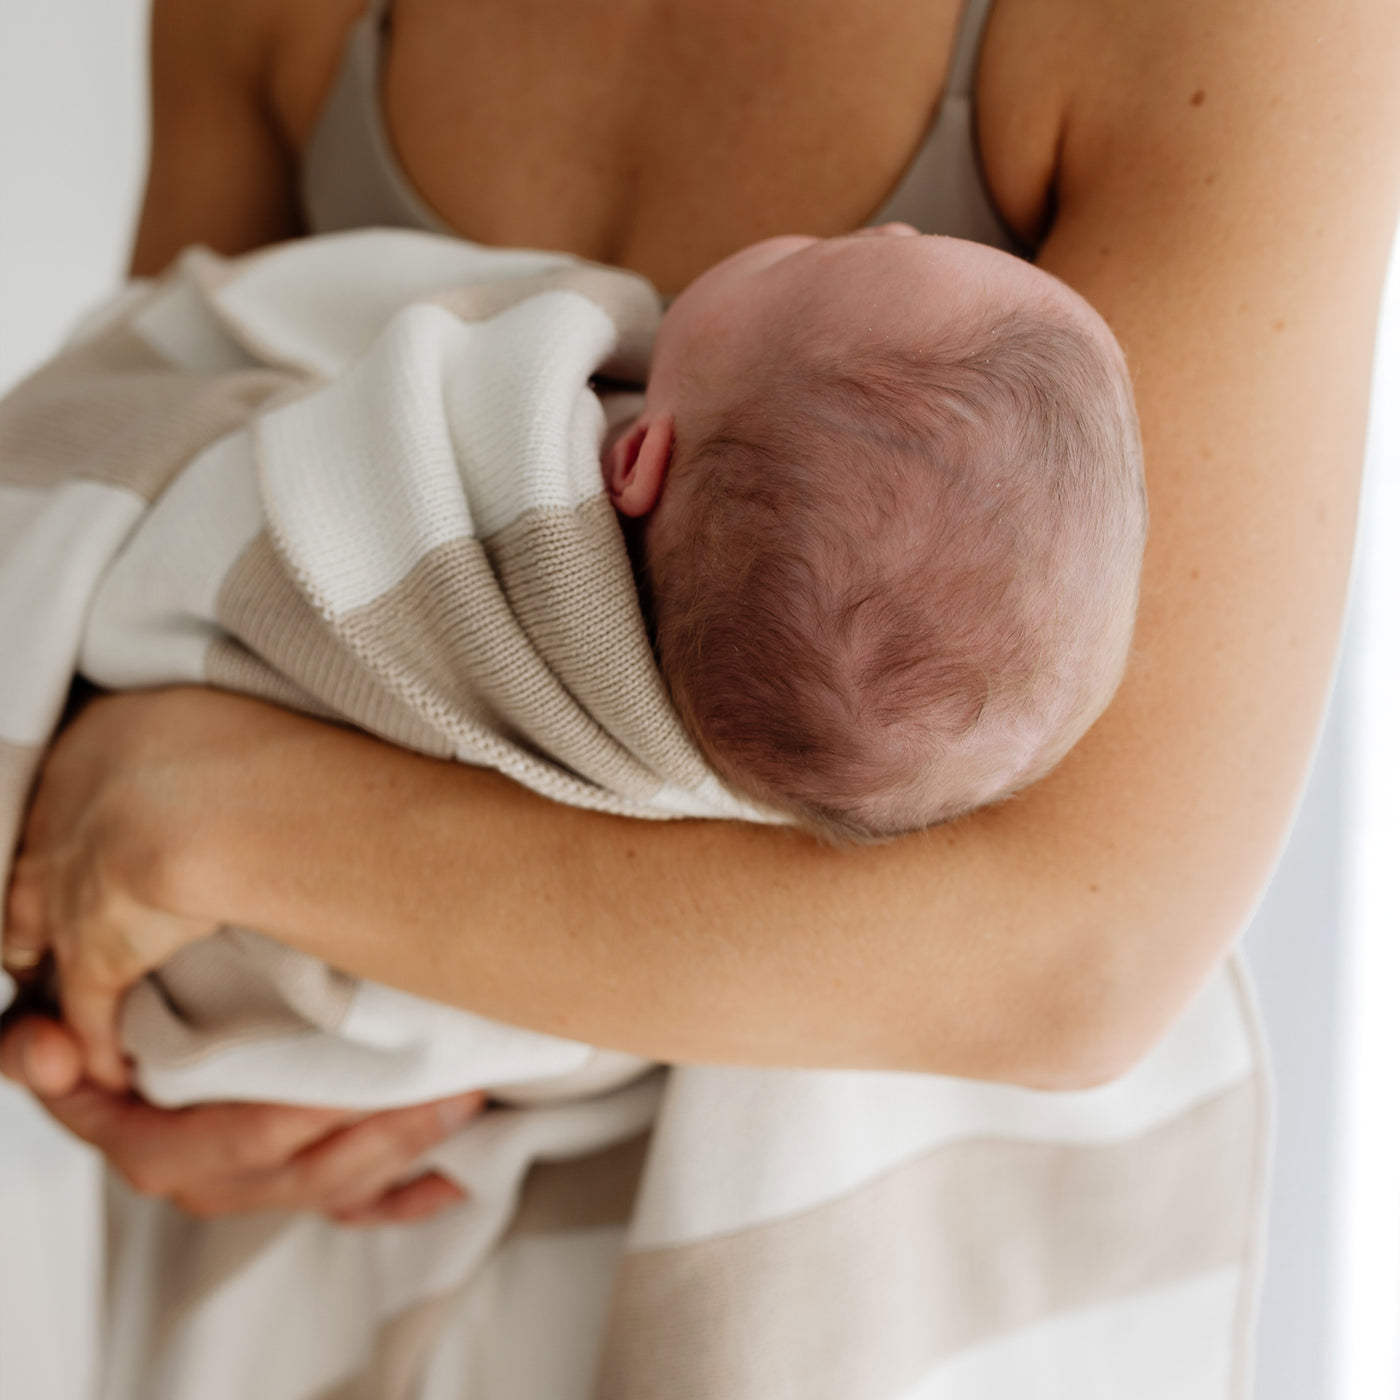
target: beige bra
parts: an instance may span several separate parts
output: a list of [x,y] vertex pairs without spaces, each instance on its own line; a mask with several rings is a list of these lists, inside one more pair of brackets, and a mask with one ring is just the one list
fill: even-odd
[[[300,195],[308,229],[315,233],[370,226],[408,227],[457,236],[430,208],[405,175],[385,130],[378,94],[381,38],[390,0],[373,0],[348,39],[331,94],[322,110],[302,159]],[[976,147],[973,100],[977,58],[992,0],[965,0],[945,92],[929,132],[894,193],[870,222],[904,221],[924,231],[967,238],[1018,253],[1026,251],[1000,218],[986,191]]]

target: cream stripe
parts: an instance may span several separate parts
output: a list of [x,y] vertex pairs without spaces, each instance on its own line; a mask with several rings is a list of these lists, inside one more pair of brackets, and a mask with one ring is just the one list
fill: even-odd
[[142,501],[130,491],[97,481],[69,481],[48,492],[33,512],[13,498],[33,494],[21,488],[0,486],[0,515],[10,515],[10,508],[19,503],[29,516],[18,528],[0,558],[0,663],[5,668],[0,686],[0,737],[17,744],[46,743],[60,715],[68,692],[92,596],[101,575],[141,515]]
[[[674,1247],[793,1215],[846,1195],[893,1168],[955,1142],[981,1138],[1067,1144],[1111,1143],[1136,1139],[1250,1078],[1259,1064],[1233,984],[1222,970],[1163,1041],[1126,1076],[1093,1090],[1058,1094],[940,1076],[766,1070],[737,1067],[682,1067],[674,1073],[668,1091],[667,1129],[655,1151],[649,1178],[666,1183],[666,1192],[644,1191],[630,1237],[634,1249]],[[750,1137],[754,1121],[766,1124],[761,1141]]]
[[190,282],[183,258],[181,266],[131,319],[132,329],[182,371],[198,374],[225,375],[253,368],[258,363],[222,326],[199,288]]
[[129,326],[141,307],[148,304],[159,292],[158,284],[152,279],[132,279],[124,284],[106,300],[98,303],[80,316],[60,349],[62,353],[88,342],[96,340],[118,327]]
[[1221,974],[1227,978],[1238,1010],[1238,1019],[1249,1042],[1254,1063],[1259,1067],[1260,1082],[1250,1196],[1252,1205],[1242,1283],[1238,1291],[1233,1327],[1233,1371],[1229,1393],[1231,1400],[1250,1400],[1254,1393],[1254,1342],[1262,1285],[1268,1227],[1269,1195],[1275,1090],[1263,1021],[1247,966],[1238,950],[1231,955]]
[[263,527],[248,431],[227,434],[194,457],[149,508],[103,576],[91,602],[78,666],[96,684],[111,691],[205,681],[207,649],[223,633],[215,618],[215,602],[228,571]]
[[[109,1266],[131,1261],[128,1232],[134,1235],[151,1260],[144,1276],[149,1312],[142,1322],[149,1327],[149,1356],[158,1357],[184,1323],[196,1316],[201,1306],[288,1233],[298,1228],[301,1216],[272,1212],[199,1221],[169,1203],[139,1197],[109,1170],[106,1177],[107,1255]],[[109,1287],[122,1283],[119,1274],[109,1280]]]
[[439,307],[416,305],[399,314],[361,359],[339,376],[298,401],[262,417],[255,431],[260,483],[266,513],[281,552],[310,590],[318,611],[338,615],[373,600],[402,580],[423,553],[448,540],[473,535],[473,519],[464,495],[464,478],[474,467],[460,460],[447,420],[445,370],[451,364],[451,383],[472,392],[473,365],[461,363],[464,353],[487,353],[476,341],[495,339],[480,328],[465,327]]
[[1247,1400],[1230,1382],[1234,1359],[1229,1317],[1241,1288],[1238,1269],[1223,1269],[1164,1288],[1065,1315],[967,1351],[938,1366],[923,1382],[898,1400],[967,1400],[972,1397],[1032,1397],[1036,1400],[1081,1400],[1108,1395],[1126,1400]]
[[1135,1141],[1096,1147],[977,1141],[942,1148],[844,1199],[794,1218],[704,1243],[629,1256],[623,1263],[597,1400],[767,1400],[786,1394],[809,1400],[888,1400],[913,1386],[941,1357],[1064,1312],[1239,1263],[1249,1244],[1260,1086],[1256,1079]]
[[[30,785],[44,751],[42,747],[16,744],[0,739],[0,815],[21,812],[25,805]],[[6,831],[0,831],[0,845],[7,847],[13,844],[13,834]]]
[[[7,886],[10,863],[17,842],[30,788],[38,769],[43,752],[42,747],[13,744],[0,739],[0,884]],[[0,902],[0,934],[3,933],[3,902]],[[5,999],[0,990],[0,1006]]]
[[52,497],[50,490],[20,486],[0,480],[0,559],[9,554],[32,529],[50,504]]
[[432,298],[466,323],[486,320],[532,296],[551,291],[571,292],[593,303],[607,314],[617,329],[618,345],[599,372],[620,381],[637,384],[645,383],[652,343],[661,315],[660,300],[651,285],[639,276],[592,264],[568,264],[533,276],[455,287]]
[[575,506],[602,493],[598,449],[605,427],[601,404],[587,386],[591,374],[610,349],[616,333],[606,315],[580,298],[558,293],[531,298],[487,323],[467,326],[436,305],[417,304],[395,317],[364,358],[319,390],[260,418],[257,437],[263,497],[280,550],[314,586],[317,606],[339,616],[369,603],[402,580],[426,551],[465,536],[484,538],[507,526],[527,508]]
[[661,315],[661,301],[649,283],[637,275],[559,255],[522,250],[482,249],[402,230],[365,230],[316,240],[311,256],[299,243],[230,262],[193,249],[181,259],[181,273],[198,287],[225,332],[260,360],[325,377],[338,373],[365,351],[394,314],[413,302],[434,301],[468,324],[486,320],[535,295],[555,291],[573,292],[603,310],[616,326],[618,345],[599,372],[625,382],[644,383],[652,340]]
[[397,311],[459,285],[533,277],[569,260],[563,254],[485,247],[404,230],[373,229],[302,240],[237,261],[235,273],[214,286],[207,257],[192,268],[200,282],[211,292],[210,303],[230,334],[260,357],[327,377],[338,373],[363,354]]

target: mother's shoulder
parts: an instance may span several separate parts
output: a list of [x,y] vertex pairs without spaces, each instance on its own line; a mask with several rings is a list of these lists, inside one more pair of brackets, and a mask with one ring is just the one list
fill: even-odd
[[1031,242],[1039,241],[1055,212],[1065,177],[1108,181],[1122,159],[1209,164],[1216,153],[1232,161],[1251,151],[1262,168],[1276,166],[1286,179],[1280,156],[1304,128],[1313,153],[1341,154],[1350,139],[1377,139],[1384,120],[1365,113],[1393,90],[1400,12],[1393,0],[1365,0],[1341,9],[1329,0],[1267,0],[1225,7],[1212,0],[1155,0],[1150,4],[1122,4],[1120,0],[994,0],[978,74],[977,101],[980,156],[992,196],[1010,225]]

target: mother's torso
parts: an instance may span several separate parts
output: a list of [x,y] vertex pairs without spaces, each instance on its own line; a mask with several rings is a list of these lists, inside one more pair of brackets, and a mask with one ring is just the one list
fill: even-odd
[[[1064,83],[1039,33],[1049,34],[1060,0],[998,0],[987,25],[964,26],[962,0],[393,0],[379,44],[379,110],[394,162],[411,190],[447,229],[484,242],[559,248],[637,269],[672,290],[739,245],[776,232],[838,233],[885,211],[901,216],[918,175],[907,168],[924,147],[960,38],[982,38],[977,74],[980,168],[994,213],[1022,243],[1034,243],[1045,218]],[[344,84],[351,36],[364,30],[365,0],[262,0],[270,8],[263,91],[288,144],[300,156],[322,161],[328,99]]]

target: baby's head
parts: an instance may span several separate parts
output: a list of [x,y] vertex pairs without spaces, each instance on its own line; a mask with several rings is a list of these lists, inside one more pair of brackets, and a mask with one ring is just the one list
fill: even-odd
[[1083,299],[1051,276],[994,249],[894,226],[837,239],[778,238],[751,246],[710,270],[679,296],[660,327],[642,416],[604,455],[604,476],[617,509],[642,520],[643,565],[660,665],[681,716],[716,770],[734,789],[838,839],[871,839],[924,827],[1004,797],[1048,771],[1095,720],[1118,685],[1130,647],[1146,521],[1139,441],[1128,373],[1113,335]]

